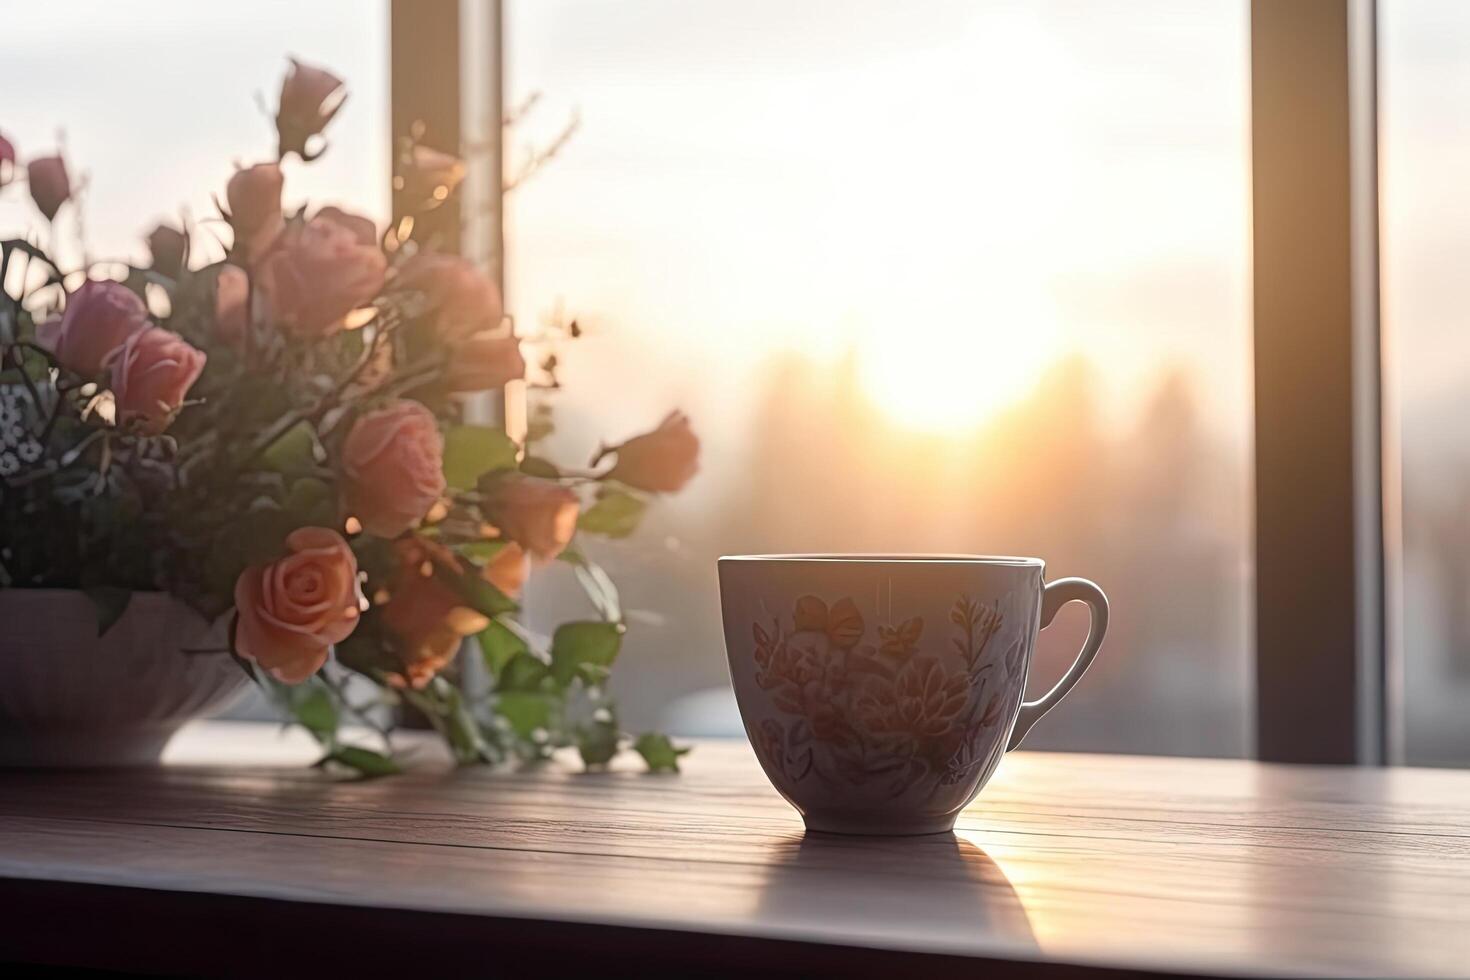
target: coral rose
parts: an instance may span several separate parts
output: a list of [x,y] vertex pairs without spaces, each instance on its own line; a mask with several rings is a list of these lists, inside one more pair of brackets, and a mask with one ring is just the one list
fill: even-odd
[[292,532],[285,541],[290,554],[273,563],[248,567],[237,579],[234,596],[238,616],[234,646],[240,655],[253,661],[279,681],[290,684],[302,682],[317,672],[326,660],[330,646],[349,636],[359,620],[361,599],[356,558],[344,539],[332,529],[305,527]]
[[276,319],[289,334],[301,339],[315,339],[337,332],[346,314],[368,303],[382,288],[388,263],[376,243],[372,222],[333,208],[325,208],[301,228],[288,232],[261,265],[258,280],[262,291],[269,299]]
[[188,237],[184,231],[166,224],[159,224],[147,237],[146,241],[150,252],[152,269],[171,278],[178,278],[185,265],[188,248]]
[[506,478],[493,488],[484,508],[488,520],[495,525],[504,537],[518,544],[537,559],[545,560],[555,558],[570,542],[575,532],[579,510],[578,497],[569,489],[550,481],[528,477]]
[[343,443],[342,454],[347,508],[370,534],[386,538],[395,538],[421,520],[444,493],[446,485],[442,469],[443,441],[432,413],[418,402],[403,400],[359,417]]
[[667,416],[656,430],[636,437],[615,448],[603,451],[617,455],[616,465],[606,476],[636,488],[651,492],[670,493],[681,490],[698,471],[699,440],[693,432],[686,414],[676,411]]
[[394,543],[400,562],[400,570],[391,588],[388,601],[382,608],[382,624],[395,637],[394,652],[402,669],[388,674],[389,683],[420,689],[452,661],[465,637],[478,633],[490,624],[488,618],[469,607],[442,576],[462,574],[461,566],[449,550],[417,537],[411,537]]
[[306,151],[307,139],[322,132],[345,101],[346,95],[343,81],[329,71],[305,64],[292,57],[291,67],[282,84],[276,118],[280,156],[284,157],[289,152],[296,152],[305,159],[311,158]]
[[145,433],[155,435],[166,429],[206,364],[206,355],[172,332],[157,326],[133,333],[110,357],[111,383],[119,425],[133,424]]
[[29,190],[33,201],[44,216],[50,221],[54,219],[60,208],[71,196],[71,186],[65,162],[60,156],[31,159],[27,167]]
[[429,253],[421,253],[406,261],[394,281],[395,288],[422,292],[434,314],[433,322],[436,332],[441,339],[452,342],[464,339],[481,330],[497,327],[503,319],[504,312],[500,294],[495,284],[477,270],[471,262],[457,256]]
[[518,543],[508,542],[485,563],[481,570],[482,578],[508,596],[515,597],[519,596],[530,573],[530,557]]
[[284,218],[281,200],[284,176],[276,163],[263,163],[236,171],[227,184],[226,195],[229,212],[228,218],[235,235],[232,258],[247,264],[257,261],[267,253],[284,228]]
[[469,338],[455,347],[448,363],[447,381],[450,392],[465,392],[500,388],[510,381],[522,379],[525,375],[526,363],[521,353],[519,340],[514,335],[496,336],[481,334]]
[[90,377],[98,374],[109,356],[131,336],[150,326],[146,306],[136,294],[119,282],[88,280],[67,297],[65,309],[61,317],[37,325],[37,342],[53,353],[60,364],[76,373]]

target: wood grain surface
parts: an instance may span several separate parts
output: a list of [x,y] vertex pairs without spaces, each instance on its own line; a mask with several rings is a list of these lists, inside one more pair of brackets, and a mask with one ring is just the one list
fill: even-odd
[[1470,772],[1288,767],[1247,762],[1024,752],[1011,755],[950,837],[863,839],[804,835],[798,816],[772,791],[744,743],[701,742],[677,777],[624,770],[589,774],[559,762],[528,772],[451,769],[430,751],[409,775],[348,782],[302,766],[310,751],[277,741],[274,727],[206,722],[189,730],[162,768],[126,771],[0,773],[0,962],[216,975],[320,973],[321,959],[368,974],[409,969],[553,975],[583,962],[638,972],[890,975],[910,964],[932,975],[973,975],[979,959],[1027,976],[1110,970],[1213,975],[1453,975],[1470,973]]

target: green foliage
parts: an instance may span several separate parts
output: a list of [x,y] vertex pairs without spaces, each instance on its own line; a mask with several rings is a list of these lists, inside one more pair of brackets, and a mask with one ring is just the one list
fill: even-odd
[[402,771],[398,763],[390,757],[369,749],[344,745],[335,747],[323,759],[323,763],[336,763],[351,769],[364,777],[377,777],[396,774]]
[[639,736],[633,743],[633,748],[643,759],[652,772],[677,772],[679,768],[678,758],[691,750],[687,747],[675,747],[669,737],[660,733],[646,733]]
[[444,435],[443,470],[447,484],[452,488],[464,490],[473,488],[482,474],[498,470],[516,468],[518,447],[502,430],[483,426],[457,425],[449,428]]
[[488,627],[477,636],[477,641],[482,653],[482,657],[490,676],[494,680],[499,681],[506,666],[518,656],[530,656],[529,648],[525,641],[507,626],[500,622],[492,620]]
[[615,538],[624,538],[635,532],[648,505],[644,500],[622,489],[604,486],[599,492],[595,503],[581,514],[578,523],[579,530]]
[[623,627],[617,623],[587,621],[562,624],[554,633],[551,651],[551,676],[563,688],[576,678],[590,685],[597,685],[605,680],[621,646]]

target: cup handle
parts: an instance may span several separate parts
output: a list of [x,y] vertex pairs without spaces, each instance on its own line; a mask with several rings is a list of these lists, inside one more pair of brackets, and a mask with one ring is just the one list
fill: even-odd
[[1081,578],[1063,578],[1045,585],[1043,590],[1040,617],[1040,629],[1048,627],[1059,609],[1069,601],[1079,601],[1088,605],[1091,617],[1088,635],[1078,656],[1068,671],[1049,692],[1037,700],[1022,703],[1006,751],[1017,748],[1031,728],[1044,714],[1061,701],[1082,676],[1099,650],[1107,629],[1109,610],[1107,597],[1095,583]]

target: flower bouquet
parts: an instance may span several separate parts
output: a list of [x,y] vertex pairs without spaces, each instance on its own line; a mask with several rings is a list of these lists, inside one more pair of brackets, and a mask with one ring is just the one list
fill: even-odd
[[[279,91],[276,160],[238,169],[224,190],[217,261],[203,261],[204,229],[161,226],[149,236],[150,267],[88,261],[70,271],[30,239],[5,239],[0,265],[0,589],[81,589],[97,603],[101,631],[120,618],[134,592],[166,592],[229,630],[222,648],[186,654],[229,656],[322,746],[324,760],[373,775],[397,769],[390,729],[405,708],[427,719],[463,763],[542,758],[561,746],[576,746],[587,765],[601,765],[630,743],[653,769],[676,769],[679,751],[662,734],[625,735],[605,686],[627,630],[614,585],[578,546],[578,533],[623,537],[634,531],[651,495],[678,491],[697,469],[698,439],[678,412],[648,433],[599,450],[587,468],[565,468],[536,453],[549,427],[549,406],[540,403],[524,441],[474,421],[475,393],[523,381],[528,367],[496,287],[469,262],[412,239],[412,208],[384,235],[366,218],[332,207],[284,213],[281,194],[288,167],[308,164],[325,150],[323,132],[346,96],[342,82],[325,70],[294,62]],[[539,636],[517,620],[518,598],[535,570],[555,560],[571,566],[597,613]],[[17,163],[14,147],[0,136],[0,192],[24,186],[51,228],[75,193],[60,155]],[[395,162],[395,187],[421,210],[456,201],[459,161],[413,141]],[[372,744],[348,744],[338,732],[346,723],[376,731]],[[555,357],[546,355],[532,390],[554,389]],[[574,325],[537,339],[550,346],[577,335]]]

